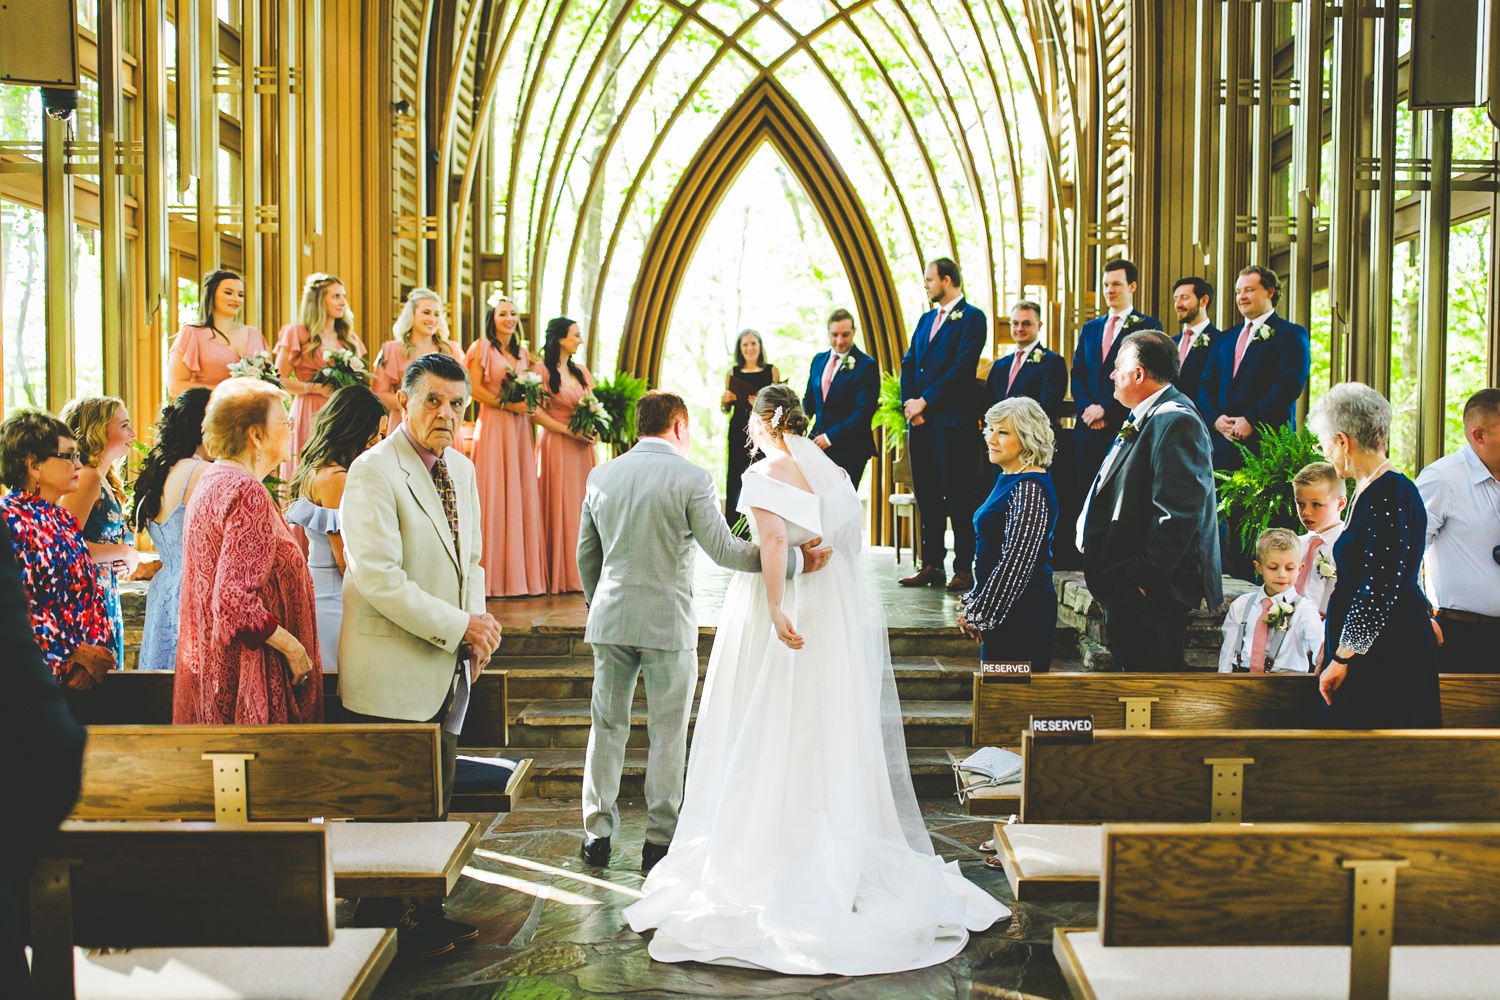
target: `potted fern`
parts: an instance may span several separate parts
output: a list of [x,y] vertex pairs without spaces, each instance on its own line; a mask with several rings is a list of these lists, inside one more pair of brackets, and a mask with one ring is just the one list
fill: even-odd
[[879,404],[872,421],[872,428],[884,431],[883,441],[886,450],[900,452],[904,449],[907,425],[901,396],[900,375],[895,372],[882,373],[879,392]]
[[1266,425],[1259,428],[1260,438],[1258,452],[1236,442],[1244,461],[1242,468],[1229,472],[1217,472],[1220,519],[1233,530],[1238,529],[1236,541],[1241,551],[1252,552],[1260,532],[1274,526],[1300,530],[1291,484],[1292,479],[1301,468],[1310,463],[1324,460],[1315,436],[1305,428],[1295,429],[1289,425],[1274,427]]

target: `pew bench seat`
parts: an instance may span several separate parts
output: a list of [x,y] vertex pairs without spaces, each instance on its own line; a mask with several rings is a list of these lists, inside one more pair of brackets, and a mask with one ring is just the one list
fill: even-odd
[[406,897],[447,897],[483,834],[479,823],[452,820],[414,823],[340,822],[328,824],[328,839],[337,895],[344,898]]
[[1020,901],[1089,901],[1097,899],[1104,839],[1102,826],[1023,824],[995,825],[995,848],[1016,899]]
[[110,953],[75,948],[75,989],[77,1000],[200,1000],[223,997],[238,1000],[367,1000],[396,953],[395,930],[380,928],[347,928],[338,930],[328,947],[232,947],[142,948]]
[[[1256,946],[1104,947],[1097,929],[1055,929],[1054,952],[1075,1000],[1264,1000],[1348,1000],[1350,993],[1350,946]],[[1466,1000],[1493,995],[1500,978],[1500,946],[1396,946],[1391,951],[1390,1000]],[[1296,915],[1286,912],[1284,919],[1294,920]]]

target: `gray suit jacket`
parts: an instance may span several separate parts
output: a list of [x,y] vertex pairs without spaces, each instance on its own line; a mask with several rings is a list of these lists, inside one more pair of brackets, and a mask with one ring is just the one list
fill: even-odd
[[[588,608],[586,642],[669,650],[696,648],[699,633],[692,606],[695,540],[716,564],[738,571],[760,571],[759,547],[732,535],[720,511],[711,475],[681,456],[666,441],[645,437],[627,453],[594,469],[589,475],[580,524],[577,559]],[[794,556],[788,563],[791,571],[801,562]]]

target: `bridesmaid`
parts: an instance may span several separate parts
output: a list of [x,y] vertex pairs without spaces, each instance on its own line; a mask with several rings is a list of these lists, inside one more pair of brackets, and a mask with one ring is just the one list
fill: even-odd
[[735,353],[735,366],[726,377],[725,390],[721,398],[721,410],[730,416],[727,447],[725,518],[733,527],[741,516],[737,509],[742,479],[750,464],[754,447],[749,440],[748,423],[754,396],[745,397],[745,389],[757,392],[774,382],[781,382],[777,368],[769,363],[761,336],[754,329],[745,329],[738,337]]
[[508,374],[530,372],[533,360],[520,339],[518,308],[509,299],[494,299],[484,321],[485,334],[470,347],[464,359],[472,382],[472,395],[480,407],[472,448],[481,507],[481,524],[484,547],[483,559],[487,597],[535,595],[547,592],[546,565],[537,539],[544,537],[534,443],[529,418],[531,414],[524,402],[500,405],[500,397]]
[[97,565],[98,580],[113,628],[112,647],[117,665],[124,667],[124,631],[118,577],[133,574],[140,560],[124,515],[125,488],[114,466],[126,455],[135,436],[124,402],[114,397],[84,396],[70,401],[59,416],[73,431],[82,468],[79,475],[79,488],[58,501],[81,523],[83,536]]
[[161,568],[151,579],[147,595],[145,620],[137,667],[142,670],[170,670],[175,669],[182,565],[183,529],[187,504],[203,471],[211,461],[202,444],[202,423],[211,393],[205,386],[191,386],[162,408],[154,432],[155,444],[144,462],[135,483],[131,523],[137,533],[143,530],[149,535],[161,560]]
[[199,321],[182,327],[170,348],[167,378],[169,396],[176,397],[190,386],[201,386],[212,389],[230,376],[229,366],[256,353],[270,351],[259,329],[241,323],[237,318],[245,299],[244,281],[233,271],[220,269],[209,273],[202,281]]
[[385,406],[374,392],[363,386],[346,386],[336,391],[315,419],[312,434],[304,446],[298,471],[290,486],[291,504],[286,513],[287,522],[304,528],[309,542],[308,563],[313,583],[318,641],[323,672],[336,672],[342,612],[342,582],[346,568],[339,509],[350,463],[385,436],[387,418]]
[[441,299],[432,289],[416,288],[411,291],[401,312],[393,325],[392,338],[383,344],[373,369],[373,390],[384,404],[389,414],[387,433],[393,432],[400,424],[403,411],[396,397],[407,364],[416,357],[440,351],[462,361],[458,347],[449,338]]
[[535,366],[552,398],[532,415],[531,420],[542,427],[537,452],[540,499],[545,542],[548,593],[580,592],[583,588],[575,557],[582,505],[588,475],[595,463],[595,437],[571,433],[567,427],[572,409],[595,383],[588,369],[572,361],[582,342],[578,324],[565,316],[550,320],[546,329],[543,362]]
[[315,414],[326,404],[335,387],[309,381],[324,364],[324,350],[345,349],[363,357],[366,352],[364,345],[354,334],[345,288],[340,279],[323,273],[314,273],[306,280],[297,322],[281,328],[275,353],[276,365],[284,388],[295,398],[292,405],[293,431],[289,458],[282,466],[280,478],[287,483],[294,477],[300,449],[310,435]]

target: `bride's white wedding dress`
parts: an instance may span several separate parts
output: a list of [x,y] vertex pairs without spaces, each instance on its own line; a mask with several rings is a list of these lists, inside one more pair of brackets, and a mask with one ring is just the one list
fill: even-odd
[[912,789],[881,601],[864,581],[861,505],[843,472],[805,437],[785,438],[812,494],[752,470],[743,477],[740,509],[762,508],[786,520],[790,547],[820,535],[834,552],[823,570],[788,580],[782,606],[806,644],[794,651],[776,639],[761,575],[736,572],[726,593],[692,745],[684,803],[669,854],[650,872],[642,899],[624,911],[635,931],[656,928],[648,952],[659,961],[697,961],[799,974],[861,975],[904,971],[943,963],[963,950],[969,931],[985,929],[1011,911],[935,855]]

